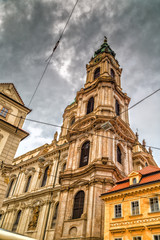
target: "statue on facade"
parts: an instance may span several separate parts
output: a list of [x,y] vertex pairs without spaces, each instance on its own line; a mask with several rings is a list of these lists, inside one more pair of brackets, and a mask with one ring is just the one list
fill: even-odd
[[29,221],[28,230],[35,230],[35,229],[37,225],[39,214],[40,208],[41,207],[37,206],[33,208],[32,218],[30,222]]

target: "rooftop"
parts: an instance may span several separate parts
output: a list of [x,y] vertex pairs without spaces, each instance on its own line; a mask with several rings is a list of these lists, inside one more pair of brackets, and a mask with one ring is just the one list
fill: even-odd
[[141,174],[141,178],[139,182],[139,183],[134,184],[130,185],[129,178],[130,177],[127,177],[117,182],[116,181],[116,185],[106,193],[102,194],[103,196],[115,192],[124,190],[128,188],[139,187],[140,185],[147,184],[157,181],[160,181],[160,168],[155,166],[151,166],[151,165],[144,168],[139,171],[137,171],[137,175],[139,173]]

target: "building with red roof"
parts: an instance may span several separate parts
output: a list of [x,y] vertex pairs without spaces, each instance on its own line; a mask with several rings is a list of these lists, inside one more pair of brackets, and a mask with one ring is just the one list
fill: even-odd
[[148,166],[138,171],[133,171],[125,178],[117,182],[115,186],[107,192],[101,195],[101,197],[105,203],[105,210],[104,233],[104,240],[123,240],[127,239],[136,240],[160,240],[160,207],[159,203],[160,197],[160,168],[153,166]]

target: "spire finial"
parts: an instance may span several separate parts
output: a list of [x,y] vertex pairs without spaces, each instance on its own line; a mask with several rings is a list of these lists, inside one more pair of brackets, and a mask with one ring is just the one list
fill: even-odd
[[104,42],[107,42],[107,38],[108,37],[104,36]]

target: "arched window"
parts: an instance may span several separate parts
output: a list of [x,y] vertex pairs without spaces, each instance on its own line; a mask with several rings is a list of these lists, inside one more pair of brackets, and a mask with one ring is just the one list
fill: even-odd
[[17,216],[12,228],[12,230],[14,233],[17,229],[18,224],[20,219],[21,214],[21,210],[19,210],[17,214]]
[[42,182],[41,187],[45,186],[47,181],[47,174],[49,167],[50,166],[47,166],[44,173]]
[[58,210],[59,204],[58,202],[55,208],[54,214],[52,219],[51,228],[54,228],[55,226],[58,213]]
[[137,183],[137,179],[135,178],[133,178],[133,184],[136,184]]
[[27,185],[26,183],[25,191],[23,192],[27,192],[29,188],[31,180],[31,176],[29,176],[27,180]]
[[87,114],[91,113],[92,111],[93,113],[94,107],[94,99],[95,98],[91,97],[88,102],[87,109]]
[[121,165],[122,161],[121,156],[121,151],[118,145],[117,147],[117,160]]
[[72,117],[72,118],[70,122],[70,126],[72,126],[73,125],[75,121],[75,117]]
[[75,219],[80,218],[83,212],[84,204],[84,197],[85,195],[83,191],[79,191],[75,196],[74,202],[73,213],[73,217],[71,218]]
[[116,99],[115,106],[115,111],[117,116],[121,115],[120,114],[120,108],[119,103]]
[[12,182],[11,180],[10,185],[8,191],[6,195],[6,198],[9,197],[10,194],[14,183],[14,179],[12,179]]
[[112,78],[115,78],[115,73],[113,69],[110,70],[110,71]]
[[88,164],[89,157],[90,143],[88,140],[87,142],[86,142],[82,145],[81,152],[80,164],[79,167],[82,167]]
[[96,68],[96,69],[94,73],[94,80],[100,76],[100,67]]

